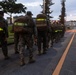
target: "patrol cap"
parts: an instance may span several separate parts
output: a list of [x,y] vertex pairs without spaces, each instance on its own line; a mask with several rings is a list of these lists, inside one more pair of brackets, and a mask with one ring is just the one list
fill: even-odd
[[31,11],[27,11],[27,13],[25,14],[29,15],[33,15]]

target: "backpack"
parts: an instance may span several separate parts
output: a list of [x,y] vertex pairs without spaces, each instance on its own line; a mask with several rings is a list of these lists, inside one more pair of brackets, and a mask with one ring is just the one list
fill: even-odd
[[25,16],[24,17],[20,17],[17,19],[15,21],[13,25],[13,31],[16,32],[29,33],[33,33],[31,22],[31,19],[29,17]]
[[37,30],[39,31],[43,31],[47,30],[47,19],[46,15],[42,14],[38,14],[36,17],[36,22]]

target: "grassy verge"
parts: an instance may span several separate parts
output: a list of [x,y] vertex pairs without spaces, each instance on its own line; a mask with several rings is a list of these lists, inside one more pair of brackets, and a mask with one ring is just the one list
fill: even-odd
[[11,24],[9,27],[8,25],[8,31],[9,35],[8,40],[7,39],[8,44],[14,43],[14,33],[11,33],[12,28]]
[[11,32],[12,28],[11,24],[9,27],[8,25],[8,30],[9,36],[7,42],[9,44],[13,44],[14,42],[14,33]]

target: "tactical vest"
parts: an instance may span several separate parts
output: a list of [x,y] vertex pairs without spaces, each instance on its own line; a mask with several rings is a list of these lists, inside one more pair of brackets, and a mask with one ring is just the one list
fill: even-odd
[[14,23],[13,28],[14,32],[29,33],[33,33],[33,30],[31,25],[30,20],[29,18],[24,16],[25,17],[21,17],[17,19]]
[[42,14],[38,14],[36,18],[36,22],[37,30],[42,31],[47,30],[47,19],[46,15]]

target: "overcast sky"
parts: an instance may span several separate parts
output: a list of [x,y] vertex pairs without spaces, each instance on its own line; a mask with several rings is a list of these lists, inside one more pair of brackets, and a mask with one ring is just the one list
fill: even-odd
[[[42,11],[41,6],[40,8],[40,4],[43,4],[43,0],[17,0],[17,3],[21,3],[25,5],[27,8],[27,12],[28,10],[32,11],[33,15],[34,16],[35,16]],[[73,20],[71,19],[76,20],[76,8],[75,10],[76,6],[76,0],[66,0],[65,5],[66,9],[66,13],[67,17],[66,15],[66,20]],[[50,10],[54,10],[53,11],[51,15],[51,16],[55,17],[52,19],[58,19],[58,18],[61,13],[61,0],[52,0],[53,3],[56,3],[50,7]],[[5,16],[7,16],[6,13]],[[2,0],[0,0],[0,1],[1,1]],[[20,15],[20,14],[19,13],[19,15]]]

